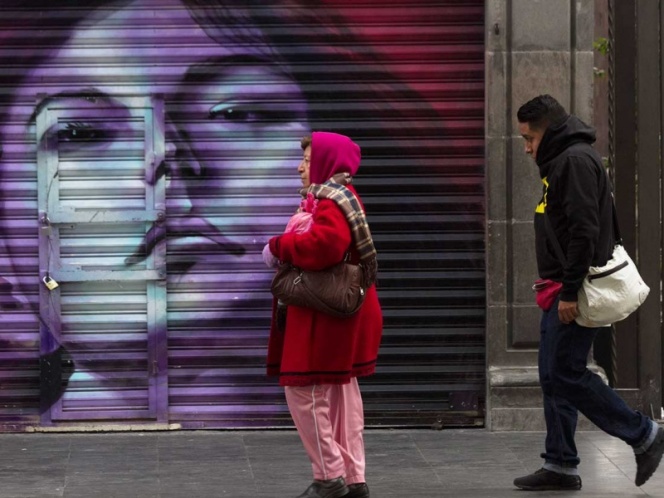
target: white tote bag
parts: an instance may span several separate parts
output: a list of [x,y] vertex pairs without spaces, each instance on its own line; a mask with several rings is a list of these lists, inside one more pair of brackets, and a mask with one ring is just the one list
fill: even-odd
[[634,263],[622,245],[616,245],[611,258],[604,267],[590,267],[588,273],[578,294],[578,310],[581,315],[575,319],[578,324],[585,327],[604,327],[624,319],[638,308],[645,300],[650,290],[641,277]]

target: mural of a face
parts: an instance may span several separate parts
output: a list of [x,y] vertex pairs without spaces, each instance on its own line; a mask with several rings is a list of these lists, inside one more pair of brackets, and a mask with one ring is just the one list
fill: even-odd
[[[448,366],[437,355],[442,338],[434,331],[468,327],[479,342],[484,324],[484,94],[483,1],[360,8],[344,0],[280,0],[273,2],[237,0],[2,0],[0,15],[0,317],[0,357],[10,362],[0,381],[0,431],[3,420],[47,424],[93,420],[164,421],[197,427],[274,426],[285,424],[283,390],[264,371],[271,310],[270,272],[262,262],[261,251],[269,237],[281,233],[299,203],[301,138],[318,129],[350,136],[363,147],[363,169],[354,182],[364,199],[381,262],[382,297],[391,349],[412,344],[415,326],[424,351],[412,364],[436,364],[440,369],[402,378],[389,371],[378,383],[402,386],[404,399],[410,400],[412,382],[446,384]],[[148,281],[65,280],[51,293],[41,281],[50,253],[58,251],[72,268],[140,273],[161,257],[160,276]],[[147,211],[150,189],[158,190],[160,204],[145,222],[73,227],[55,219],[53,207],[46,202],[57,193],[67,208],[102,212],[101,218],[116,209]],[[137,119],[139,102],[154,106],[154,162],[142,157],[148,119]],[[472,352],[472,382],[485,372],[482,355]],[[448,365],[467,364],[467,358],[455,351]],[[149,400],[159,414],[144,412]],[[52,222],[50,236],[41,216]]]
[[[123,98],[127,96],[158,96],[164,103],[165,160],[155,168],[155,178],[145,178],[146,183],[166,176],[166,231],[153,227],[143,240],[136,240],[136,255],[125,258],[126,266],[140,264],[153,249],[155,240],[168,237],[168,290],[171,295],[191,293],[203,277],[212,297],[199,292],[188,301],[216,301],[216,311],[202,318],[195,313],[174,315],[174,321],[206,320],[210,329],[227,326],[238,308],[245,312],[261,300],[265,309],[271,275],[264,270],[259,254],[268,237],[276,233],[279,222],[266,220],[266,204],[296,207],[298,182],[292,173],[299,154],[298,141],[308,130],[305,104],[281,104],[283,96],[301,103],[300,88],[257,32],[250,34],[255,43],[243,45],[232,40],[225,29],[179,0],[160,0],[158,10],[150,0],[133,0],[94,11],[72,29],[71,36],[25,75],[12,97],[7,115],[12,117],[11,124],[0,125],[0,137],[19,136],[26,144],[37,135],[36,121],[49,105],[66,104],[91,111],[95,122],[60,123],[52,138],[48,131],[36,136],[37,148],[64,147],[81,153],[120,149],[132,130],[122,128],[129,113]],[[76,360],[76,348],[69,347],[66,338],[56,336],[51,347],[63,346],[71,352],[78,371],[85,370],[86,360]],[[142,29],[146,9],[160,16],[159,28]],[[187,46],[175,46],[170,39],[175,33]],[[5,154],[12,154],[11,142],[2,143]],[[264,288],[261,298],[255,297],[258,286]],[[255,292],[244,292],[249,285]],[[198,23],[205,21],[205,31]],[[223,279],[230,276],[231,285]]]

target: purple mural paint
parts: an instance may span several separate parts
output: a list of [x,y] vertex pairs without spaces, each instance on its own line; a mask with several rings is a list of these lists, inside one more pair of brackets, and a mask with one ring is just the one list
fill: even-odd
[[[419,6],[393,13],[393,5],[357,8],[343,2],[168,0],[65,1],[61,0],[6,0],[0,8],[0,143],[3,151],[0,160],[0,296],[6,333],[0,333],[1,382],[9,382],[0,419],[48,424],[70,421],[175,422],[189,428],[290,425],[281,389],[265,377],[265,354],[271,312],[270,273],[262,263],[261,250],[270,236],[281,233],[298,204],[299,137],[319,128],[352,136],[362,145],[366,160],[361,184],[384,273],[387,342],[397,348],[408,346],[414,326],[429,347],[443,341],[435,332],[451,330],[470,345],[467,389],[483,390],[483,106],[482,1],[471,1],[460,7]],[[406,393],[424,377],[412,372],[401,388]],[[449,374],[442,368],[428,377],[447,384]],[[418,267],[423,277],[405,281],[403,274]],[[42,282],[47,275],[60,285],[49,291]],[[392,368],[409,370],[408,354]],[[410,39],[428,46],[423,49],[403,43]],[[460,34],[468,18],[473,26]]]
[[[56,419],[166,418],[165,403],[154,401],[153,396],[168,397],[165,389],[155,393],[153,377],[167,377],[167,351],[155,360],[153,350],[166,341],[168,312],[175,329],[189,335],[192,322],[199,340],[217,337],[224,322],[231,323],[235,314],[259,305],[266,308],[266,293],[255,291],[269,286],[270,273],[259,270],[259,250],[274,231],[264,209],[293,205],[297,182],[283,173],[296,167],[292,145],[308,130],[305,106],[298,86],[259,34],[217,25],[216,21],[233,22],[232,13],[220,6],[208,9],[174,0],[156,2],[137,0],[69,11],[69,35],[52,46],[44,46],[39,62],[24,73],[6,114],[18,120],[14,128],[29,140],[36,135],[36,147],[49,157],[37,166],[42,169],[48,161],[58,162],[57,171],[46,187],[45,216],[52,209],[120,213],[125,208],[140,209],[154,192],[149,189],[166,176],[165,219],[143,228],[136,224],[56,226],[60,258],[42,257],[42,271],[55,271],[55,267],[73,268],[83,280],[86,270],[116,270],[122,260],[127,267],[127,294],[123,297],[121,284],[87,281],[62,285],[62,292],[40,290],[42,303],[57,297],[61,318],[42,313],[41,355],[64,349],[71,369],[64,399],[56,401]],[[171,254],[166,287],[175,309],[152,315],[131,303],[150,299],[133,278],[131,269],[145,267],[158,245],[167,243]],[[125,97],[158,95],[164,102],[164,116],[154,116],[154,130],[147,130]],[[143,134],[164,140],[150,145],[164,154],[159,164],[145,167],[132,159],[148,141]],[[5,158],[28,152],[25,146],[4,144]],[[44,130],[37,126],[43,113],[60,111]],[[40,254],[51,254],[52,236],[41,241]],[[57,203],[52,200],[54,184],[59,188]],[[90,293],[99,296],[95,304],[86,301]],[[237,42],[238,33],[252,45]],[[140,187],[140,177],[146,178],[148,188]],[[124,314],[116,307],[125,299]],[[121,226],[116,237],[108,234]],[[294,103],[281,104],[286,96]]]

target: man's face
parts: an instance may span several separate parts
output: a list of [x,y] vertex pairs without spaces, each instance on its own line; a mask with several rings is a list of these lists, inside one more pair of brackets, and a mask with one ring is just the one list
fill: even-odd
[[525,142],[525,152],[535,160],[537,155],[537,151],[545,131],[545,129],[536,129],[531,127],[529,123],[525,123],[519,122],[519,131]]

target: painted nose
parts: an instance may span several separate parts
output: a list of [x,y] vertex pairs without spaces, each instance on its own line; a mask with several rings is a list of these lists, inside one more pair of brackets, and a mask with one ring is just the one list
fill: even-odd
[[165,147],[165,154],[166,158],[168,158],[172,159],[176,156],[177,147],[173,141],[171,140],[170,140],[166,142]]
[[191,212],[195,208],[192,199],[197,194],[192,191],[192,187],[187,180],[202,176],[202,167],[193,148],[188,141],[173,124],[167,124],[166,131],[165,156],[165,161],[170,171],[170,181],[166,186],[171,195],[180,198],[179,206],[186,211]]

